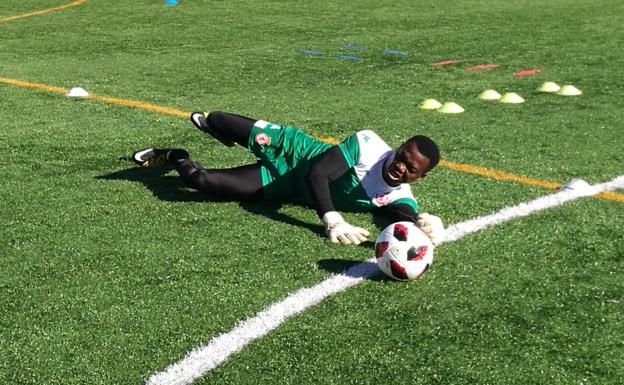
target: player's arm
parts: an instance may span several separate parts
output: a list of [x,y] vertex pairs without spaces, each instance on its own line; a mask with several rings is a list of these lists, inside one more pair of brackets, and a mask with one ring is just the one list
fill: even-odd
[[432,241],[434,245],[442,242],[446,235],[445,229],[442,220],[437,216],[427,213],[417,213],[414,207],[408,204],[400,203],[399,203],[381,207],[379,211],[381,215],[388,219],[391,223],[403,221],[409,221],[414,222],[417,226],[423,230]]
[[321,155],[319,160],[311,169],[306,180],[313,199],[316,205],[316,210],[324,225],[326,234],[331,242],[335,243],[340,242],[347,244],[358,244],[365,240],[369,233],[367,230],[348,224],[335,209],[331,198],[331,194],[329,184],[340,177],[351,169],[338,145],[330,149]]
[[418,214],[414,208],[414,207],[408,204],[398,203],[380,207],[378,212],[391,223],[404,221],[408,221],[416,223],[418,219]]

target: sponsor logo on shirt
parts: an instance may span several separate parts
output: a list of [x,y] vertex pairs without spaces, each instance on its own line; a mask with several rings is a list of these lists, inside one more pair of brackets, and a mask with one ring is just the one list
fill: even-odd
[[389,193],[387,192],[383,192],[375,195],[374,199],[380,206],[384,205],[388,202],[389,198]]
[[263,133],[258,133],[257,135],[256,133],[255,139],[254,139],[257,144],[262,146],[263,145],[269,145],[271,141],[271,139],[267,134]]

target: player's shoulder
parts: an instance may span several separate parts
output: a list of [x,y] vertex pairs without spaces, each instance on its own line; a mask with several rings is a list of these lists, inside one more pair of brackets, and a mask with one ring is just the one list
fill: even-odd
[[387,143],[372,130],[362,130],[355,133],[360,150],[360,160],[363,161],[367,160],[374,163],[378,159],[382,157],[391,150]]
[[390,151],[391,149],[374,131],[367,129],[361,130],[355,132],[345,139],[339,146],[341,149],[350,166],[357,164],[369,164],[370,166],[374,165],[377,161]]
[[376,145],[380,143],[387,145],[383,139],[376,133],[372,130],[368,129],[364,129],[356,132],[355,135],[360,143],[361,144],[369,145],[370,144]]
[[368,151],[372,150],[375,152],[384,153],[391,149],[387,143],[376,133],[371,130],[368,129],[364,130],[356,131],[355,136],[360,147],[360,148],[365,149]]

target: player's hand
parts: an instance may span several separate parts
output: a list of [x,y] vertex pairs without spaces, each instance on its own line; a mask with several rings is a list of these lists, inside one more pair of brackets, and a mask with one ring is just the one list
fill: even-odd
[[431,214],[425,213],[419,213],[416,224],[431,240],[434,245],[441,243],[445,239],[446,233],[442,220],[437,216]]
[[366,240],[370,233],[365,229],[348,224],[337,211],[326,212],[322,219],[325,227],[326,234],[330,242],[335,243],[353,244],[357,245]]

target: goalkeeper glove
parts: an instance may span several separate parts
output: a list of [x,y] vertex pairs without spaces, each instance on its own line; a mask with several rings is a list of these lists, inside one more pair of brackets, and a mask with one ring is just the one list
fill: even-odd
[[331,211],[324,214],[322,220],[325,227],[325,232],[330,242],[335,243],[353,244],[357,245],[366,240],[370,233],[365,229],[348,224],[338,212],[334,211]]
[[442,220],[437,216],[431,214],[425,213],[419,213],[416,224],[431,240],[434,245],[436,245],[440,243],[444,240],[446,233]]

